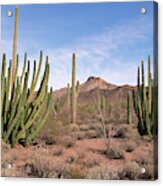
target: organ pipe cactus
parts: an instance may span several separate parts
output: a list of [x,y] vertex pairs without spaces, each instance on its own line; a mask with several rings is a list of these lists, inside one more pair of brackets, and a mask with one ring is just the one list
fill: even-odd
[[129,90],[127,98],[127,123],[130,124],[131,124],[132,120],[132,94]]
[[71,95],[71,123],[76,124],[76,120],[77,106],[77,99],[80,89],[80,84],[78,80],[76,85],[76,58],[75,53],[73,53],[72,58],[72,80]]
[[[41,81],[40,86],[37,92],[35,90],[36,86],[38,83],[38,79],[40,72],[42,61],[42,52],[40,52],[40,59],[39,64],[36,70],[36,61],[34,61],[34,65],[33,74],[31,83],[29,79],[30,75],[30,61],[27,62],[27,54],[25,54],[24,59],[24,63],[21,75],[17,75],[19,63],[19,56],[17,55],[15,64],[14,59],[11,60],[6,74],[6,56],[7,55],[3,54],[2,64],[1,79],[1,119],[2,137],[5,142],[14,145],[19,143],[25,145],[30,144],[32,141],[38,134],[41,129],[44,125],[48,116],[50,108],[52,95],[52,90],[48,94],[48,88],[49,70],[50,70],[49,66],[48,57],[46,57],[46,63],[44,72],[43,77]],[[18,7],[16,7],[15,19],[18,19]],[[15,27],[19,26],[18,25],[18,21],[15,21]],[[13,48],[14,55],[16,50],[17,49]],[[41,117],[42,113],[44,113],[44,118]],[[17,32],[17,28],[13,29]],[[17,43],[12,46],[17,46]],[[13,40],[16,42],[16,39]]]
[[70,108],[70,84],[68,82],[67,87],[67,106],[69,110]]
[[150,57],[148,57],[148,85],[146,88],[145,83],[144,67],[144,63],[142,60],[141,69],[141,84],[140,81],[140,67],[138,67],[138,74],[137,81],[138,79],[137,86],[137,90],[133,92],[134,104],[135,113],[136,113],[138,120],[138,130],[141,136],[142,135],[149,135],[151,138],[153,135],[153,118],[154,120],[153,113],[153,106],[152,108],[153,103],[152,86],[152,77],[150,69]]
[[98,110],[102,111],[104,114],[106,111],[106,100],[105,96],[101,95],[100,94],[99,92],[98,97]]

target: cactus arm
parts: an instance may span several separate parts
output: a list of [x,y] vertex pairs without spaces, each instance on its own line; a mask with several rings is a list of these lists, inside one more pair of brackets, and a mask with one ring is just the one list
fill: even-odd
[[127,122],[129,124],[131,124],[132,120],[132,114],[131,116],[132,113],[131,108],[132,110],[131,106],[132,108],[132,97],[131,92],[128,92],[127,101],[127,117],[128,115],[127,119],[128,117]]
[[16,54],[17,56],[17,44],[18,30],[18,6],[16,6],[15,15],[14,31],[13,46],[13,50],[12,65],[12,87],[14,86],[15,80],[16,64],[17,58]]
[[31,85],[31,89],[30,87],[31,91],[34,85],[36,73],[36,61],[34,60],[33,74]]
[[72,88],[71,95],[72,93],[71,98],[71,121],[74,125],[76,122],[76,88],[75,84],[76,80],[76,60],[75,53],[73,53],[72,60],[72,86],[71,90]]
[[27,54],[25,52],[24,57],[24,61],[22,73],[20,79],[20,90],[18,91],[21,91],[22,84],[25,72],[26,68],[27,58]]
[[76,94],[77,98],[80,90],[80,83],[81,82],[77,81],[76,88]]
[[70,107],[70,84],[68,82],[67,87],[67,106],[69,110]]
[[[35,80],[33,82],[30,92],[29,101],[33,95],[34,91],[38,81],[39,75],[41,70],[42,62],[42,51],[40,51],[40,57],[39,64],[35,78]],[[46,60],[48,60],[47,58]]]
[[43,118],[40,117],[39,121],[38,122],[39,124],[38,125],[27,138],[26,140],[26,144],[27,146],[30,142],[31,143],[32,140],[37,136],[39,132],[44,126],[49,114],[51,107],[50,108],[52,95],[52,89],[50,94],[49,92],[48,99],[48,101],[46,109],[46,112]]
[[7,121],[7,118],[9,106],[9,102],[10,90],[10,86],[11,80],[10,82],[11,78],[11,65],[8,69],[7,81],[6,92],[6,99],[5,104],[5,108],[4,112],[5,110],[4,119],[4,123],[8,122]]

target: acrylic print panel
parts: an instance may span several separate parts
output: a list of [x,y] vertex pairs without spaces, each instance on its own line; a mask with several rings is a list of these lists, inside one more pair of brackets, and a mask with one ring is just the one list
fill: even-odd
[[132,180],[155,180],[157,176],[157,124],[158,120],[157,73],[157,4],[153,2],[114,2],[108,3],[51,4],[33,5],[2,5],[2,37],[1,41],[2,49],[1,82],[1,121],[2,155],[2,177],[11,177],[83,179]]

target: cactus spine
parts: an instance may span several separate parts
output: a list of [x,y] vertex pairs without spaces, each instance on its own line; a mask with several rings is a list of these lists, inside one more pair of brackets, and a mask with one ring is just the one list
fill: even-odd
[[[14,58],[16,53],[17,39],[17,34],[15,37],[15,32],[17,33],[18,19],[18,7],[16,7],[15,26],[14,37],[13,58],[9,65],[8,70],[6,75],[6,54],[3,55],[2,63],[1,82],[1,87],[2,91],[1,98],[2,101],[1,106],[2,111],[1,113],[2,135],[3,140],[8,143],[15,144],[20,143],[24,145],[31,143],[33,139],[37,136],[39,132],[44,125],[46,121],[49,112],[50,106],[50,102],[52,93],[48,93],[48,89],[49,69],[48,57],[46,57],[46,64],[45,69],[42,80],[40,84],[39,90],[35,93],[35,88],[38,82],[38,78],[40,74],[40,72],[42,61],[42,52],[40,52],[40,60],[39,65],[36,71],[36,62],[34,62],[33,77],[31,82],[29,82],[30,70],[30,60],[26,66],[27,60],[27,56],[25,53],[24,60],[24,65],[22,71],[21,76],[17,76],[19,61],[19,56],[17,55],[15,64]],[[41,113],[45,113],[44,119],[40,118]]]
[[71,123],[76,124],[76,120],[77,106],[77,99],[80,89],[80,84],[78,80],[76,84],[76,58],[75,53],[73,53],[72,58],[72,80],[71,95]]
[[127,123],[130,124],[131,124],[132,120],[132,94],[129,90],[127,98]]
[[144,66],[144,62],[142,61],[141,67],[141,71],[142,81],[140,85],[140,69],[138,66],[138,80],[137,91],[135,91],[133,92],[134,104],[135,113],[136,113],[138,120],[138,130],[141,135],[149,135],[151,138],[153,135],[153,113],[152,106],[153,102],[152,93],[152,80],[150,68],[150,57],[148,57],[148,86],[146,89],[145,84]]

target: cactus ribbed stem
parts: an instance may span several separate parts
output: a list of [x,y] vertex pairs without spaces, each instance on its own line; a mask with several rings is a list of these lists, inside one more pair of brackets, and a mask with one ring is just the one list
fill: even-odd
[[67,105],[69,111],[70,108],[70,84],[68,82],[67,87]]
[[[1,82],[1,90],[2,88],[1,97],[2,103],[1,107],[2,111],[1,110],[2,136],[4,142],[14,145],[18,143],[27,144],[26,142],[27,140],[29,145],[32,141],[38,134],[44,125],[48,116],[50,108],[49,100],[51,100],[52,92],[49,95],[48,90],[48,85],[49,73],[50,69],[48,61],[48,57],[46,57],[46,63],[44,72],[42,80],[39,89],[36,93],[35,88],[37,85],[41,69],[42,59],[42,52],[40,52],[40,61],[36,72],[36,61],[34,61],[34,68],[32,76],[32,80],[29,84],[30,70],[30,61],[28,61],[27,68],[26,67],[27,58],[27,54],[25,54],[24,59],[24,64],[20,78],[17,74],[18,70],[19,57],[16,53],[17,42],[18,8],[16,8],[15,19],[14,43],[13,52],[13,60],[10,62],[7,75],[6,74],[6,57],[4,53],[2,61]],[[42,113],[46,114],[42,120]],[[16,62],[14,60],[16,55]]]
[[18,31],[18,6],[16,6],[15,15],[14,31],[13,44],[13,50],[12,65],[12,86],[13,86],[15,82],[15,78],[16,74],[15,76],[16,68],[17,54],[17,45]]
[[145,135],[148,134],[151,138],[153,135],[153,114],[152,105],[153,101],[152,92],[152,79],[150,69],[150,57],[148,57],[148,86],[146,89],[145,83],[144,66],[144,62],[142,61],[141,67],[142,72],[141,70],[142,79],[141,84],[140,86],[140,71],[138,67],[138,86],[137,92],[135,91],[133,95],[134,101],[134,106],[135,112],[138,118],[138,130],[141,135]]
[[76,124],[76,83],[75,85],[76,81],[76,58],[75,53],[73,53],[72,60],[72,86],[71,90],[72,88],[71,93],[72,94],[71,97],[72,97],[71,100],[71,110],[72,108],[71,115],[71,122],[74,124]]
[[130,124],[132,123],[132,96],[131,92],[128,92],[127,101],[127,123]]

